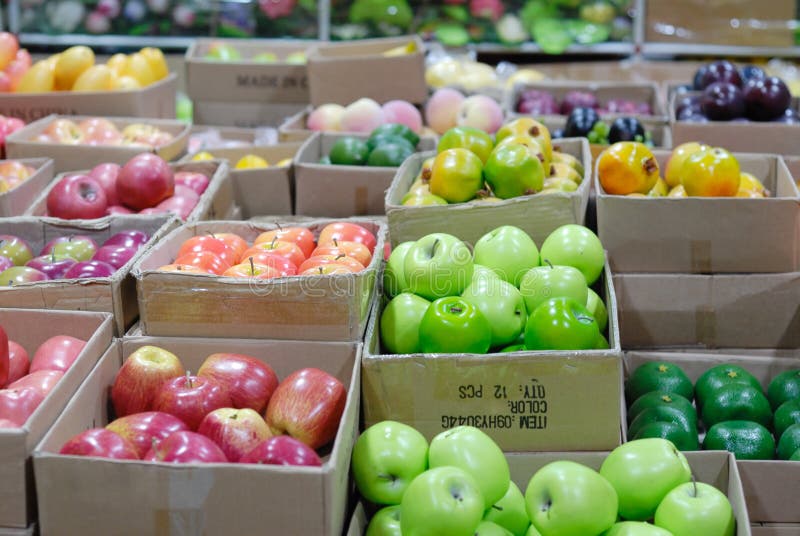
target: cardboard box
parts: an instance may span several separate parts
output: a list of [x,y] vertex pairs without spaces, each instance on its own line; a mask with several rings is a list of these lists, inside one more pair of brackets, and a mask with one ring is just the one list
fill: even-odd
[[[784,523],[800,523],[800,511],[797,507],[797,498],[790,490],[795,489],[800,481],[800,464],[792,462],[775,460],[738,460],[737,465],[740,473],[750,519],[755,522]],[[751,356],[746,352],[726,351],[711,353],[669,352],[630,352],[624,356],[624,367],[626,378],[641,364],[654,361],[667,361],[674,362],[684,370],[693,383],[707,370],[713,366],[723,364],[736,364],[751,372],[760,382],[765,391],[773,377],[782,372],[800,368],[800,359],[790,359],[783,357]]]
[[[254,282],[247,279],[157,271],[158,267],[172,262],[181,244],[192,236],[220,231],[237,233],[250,243],[263,231],[276,229],[283,219],[277,219],[272,222],[207,222],[187,224],[170,233],[145,255],[133,268],[137,284],[142,331],[148,335],[172,336],[235,337],[241,338],[354,341],[362,339],[374,293],[376,280],[380,273],[386,230],[385,225],[363,219],[351,219],[374,232],[378,240],[372,263],[363,271],[356,274],[321,276],[295,276]],[[313,220],[304,223],[316,236],[330,220]]]
[[[211,179],[205,192],[201,196],[198,203],[189,215],[186,221],[195,221],[222,218],[231,213],[234,202],[234,193],[233,186],[229,178],[230,167],[226,161],[220,160],[210,160],[212,161],[189,162],[170,164],[174,172],[182,171],[202,173]],[[47,197],[50,191],[65,174],[57,176],[24,213],[29,216],[47,216]],[[89,170],[78,171],[85,173]]]
[[709,3],[703,0],[676,0],[669,2],[654,0],[647,0],[644,9],[645,41],[661,43],[707,44],[741,46],[789,47],[795,44],[794,27],[788,23],[796,17],[795,4],[794,0],[773,0],[769,2],[755,2],[744,0],[722,0]]
[[130,274],[132,267],[153,244],[178,224],[178,220],[172,215],[136,216],[120,215],[91,221],[83,220],[68,221],[45,218],[22,217],[5,219],[2,225],[2,232],[20,237],[30,245],[35,254],[39,253],[45,244],[54,238],[76,234],[89,236],[100,244],[114,234],[123,230],[134,229],[144,231],[151,237],[149,242],[134,255],[131,260],[115,272],[111,277],[74,280],[63,279],[13,285],[0,285],[0,307],[13,307],[29,309],[76,310],[112,313],[115,333],[120,337],[138,316],[135,280]]
[[[48,158],[31,158],[16,160],[21,163],[37,169],[28,179],[16,187],[0,194],[0,217],[9,217],[22,215],[30,206],[42,190],[46,189],[54,177],[53,161]],[[1,166],[3,161],[0,161]]]
[[584,224],[591,183],[591,156],[586,138],[566,138],[557,141],[554,146],[578,158],[584,167],[583,181],[576,191],[541,195],[524,196],[492,203],[472,202],[447,205],[410,207],[401,205],[402,197],[406,194],[417,175],[425,159],[435,155],[433,152],[416,154],[406,160],[399,169],[385,197],[385,207],[393,246],[405,241],[415,240],[434,231],[453,234],[468,242],[473,243],[486,233],[501,225],[513,225],[525,230],[539,246],[551,232],[565,224]]
[[269,103],[201,101],[193,101],[193,121],[198,124],[207,124],[245,128],[255,128],[267,126],[277,127],[288,117],[306,108],[306,104]]
[[0,429],[0,473],[3,479],[3,485],[0,489],[0,526],[25,531],[36,518],[36,506],[33,473],[29,458],[36,445],[45,435],[73,395],[111,343],[113,334],[113,322],[110,314],[16,309],[0,309],[0,322],[10,338],[24,347],[32,358],[36,349],[49,338],[58,335],[70,335],[88,342],[73,364],[21,429]]
[[[351,451],[358,432],[360,355],[360,345],[351,343],[187,339],[156,339],[144,337],[124,340],[105,354],[35,452],[34,464],[40,508],[39,521],[43,534],[107,534],[124,535],[161,534],[262,534],[268,532],[340,536],[345,522],[345,511],[350,491],[349,472]],[[155,344],[178,355],[187,369],[196,370],[207,356],[216,352],[235,352],[250,355],[270,364],[281,379],[303,366],[320,368],[340,379],[348,389],[347,402],[336,439],[329,452],[325,453],[322,467],[295,467],[229,463],[175,465],[167,463],[89,458],[57,454],[63,443],[78,432],[109,422],[108,392],[124,358],[144,344]],[[263,515],[268,512],[268,529]]]
[[[381,103],[397,99],[401,99],[417,104],[425,102],[429,93],[425,80],[425,47],[420,37],[415,35],[334,43],[319,43],[308,51],[308,78],[311,104],[317,106],[327,103],[349,104],[361,98],[371,98]],[[385,56],[384,52],[407,45],[414,42],[414,52],[395,56]]]
[[177,78],[177,74],[173,73],[166,78],[142,89],[92,92],[54,92],[33,94],[29,93],[0,93],[0,114],[19,118],[27,122],[33,122],[53,114],[65,115],[116,116],[161,119],[171,119],[175,117]]
[[[799,192],[784,162],[779,156],[735,153],[741,168],[759,178],[774,197],[754,199],[748,198],[640,198],[605,194],[595,169],[595,188],[597,192],[597,213],[599,237],[609,254],[614,272],[742,273],[755,272],[785,272],[797,270],[800,265],[800,217]],[[671,152],[655,150],[654,155],[663,171]]]
[[36,530],[36,524],[32,523],[28,528],[22,529],[4,527],[0,527],[0,536],[33,536],[36,534],[38,534]]
[[[726,453],[716,451],[714,452],[689,452],[685,453],[697,481],[712,485],[726,494],[732,506],[737,524],[735,536],[749,536],[759,534],[774,534],[751,532],[751,526],[747,514],[741,482],[733,456]],[[571,460],[598,470],[608,453],[594,452],[575,452],[563,453],[549,452],[547,453],[507,453],[511,474],[511,478],[524,493],[532,476],[541,468],[552,462],[562,460]],[[350,521],[350,525],[346,536],[363,536],[368,523],[364,506],[359,503]],[[773,533],[782,535],[797,533]]]
[[177,120],[126,118],[108,117],[121,132],[125,126],[138,123],[152,125],[173,135],[172,141],[157,148],[150,148],[142,146],[109,146],[78,144],[45,143],[33,141],[35,137],[43,132],[51,122],[57,119],[69,119],[79,123],[88,116],[67,116],[51,115],[34,122],[6,137],[6,154],[8,158],[32,158],[46,156],[53,160],[55,173],[87,169],[101,163],[110,162],[123,164],[133,157],[144,152],[153,152],[168,161],[178,158],[184,151],[187,143],[190,126]]
[[796,305],[800,302],[800,272],[777,274],[729,274],[707,275],[657,274],[614,274],[614,283],[617,294],[622,345],[624,349],[667,347],[724,348],[800,348],[800,316]]
[[201,151],[209,151],[215,149],[254,145],[259,146],[274,145],[277,141],[277,131],[271,127],[255,128],[223,127],[208,125],[199,125],[195,124],[191,127],[187,151],[188,156]]
[[796,184],[800,184],[800,157],[786,156],[785,155],[784,160],[789,170],[791,175],[794,179]]
[[[286,63],[286,56],[296,52],[306,52],[314,41],[297,41],[274,39],[214,39],[196,39],[186,52],[185,59],[187,95],[194,101],[219,101],[232,102],[308,104],[309,96],[306,64]],[[212,45],[218,43],[232,46],[241,53],[242,59],[237,61],[221,61],[204,58]],[[278,57],[276,62],[260,62],[251,58],[264,51],[273,53]]]
[[800,524],[782,524],[760,523],[754,523],[751,528],[753,536],[800,536]]
[[[400,168],[392,167],[360,166],[320,164],[320,158],[327,155],[336,141],[344,137],[356,137],[365,140],[370,136],[366,134],[316,133],[305,141],[297,153],[294,164],[294,172],[296,188],[295,203],[295,214],[324,217],[342,217],[370,215],[383,215],[386,192]],[[435,142],[429,138],[422,138],[416,148],[423,151],[435,149]]]
[[610,350],[518,352],[484,355],[462,354],[432,354],[394,355],[382,353],[379,323],[382,307],[376,303],[367,333],[363,359],[362,398],[365,427],[387,419],[407,423],[431,440],[438,433],[458,425],[476,426],[488,433],[504,451],[563,451],[612,449],[620,444],[622,423],[620,402],[621,388],[621,354],[614,293],[610,272],[606,269],[605,276],[598,285],[597,292],[605,298],[609,314],[608,338]]

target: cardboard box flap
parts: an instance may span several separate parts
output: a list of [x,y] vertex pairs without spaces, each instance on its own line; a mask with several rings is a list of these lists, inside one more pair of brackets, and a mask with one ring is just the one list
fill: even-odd
[[54,177],[54,167],[52,159],[46,158],[26,158],[14,160],[25,165],[35,168],[35,172],[23,182],[12,189],[0,194],[0,217],[10,217],[22,215],[43,189],[47,188]]

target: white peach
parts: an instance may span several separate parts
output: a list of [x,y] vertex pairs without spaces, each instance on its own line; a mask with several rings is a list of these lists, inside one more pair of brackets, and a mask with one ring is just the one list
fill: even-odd
[[323,104],[312,111],[307,120],[307,126],[310,130],[319,131],[341,131],[341,120],[345,111],[344,107],[338,104]]
[[457,126],[457,122],[458,114],[462,104],[465,100],[465,96],[457,90],[450,88],[442,88],[434,92],[425,105],[425,116],[428,126],[438,134],[442,134],[451,128]]
[[419,111],[415,106],[408,102],[403,100],[393,100],[386,103],[382,106],[384,117],[386,123],[398,123],[406,126],[419,135],[423,127],[422,117]]
[[342,116],[341,123],[341,130],[347,132],[368,133],[384,123],[384,114],[380,105],[374,100],[367,98],[361,98],[346,107]]
[[496,132],[502,125],[503,121],[503,112],[499,104],[493,99],[484,95],[473,95],[464,100],[458,112],[457,122],[458,126],[467,126],[477,128],[491,134]]

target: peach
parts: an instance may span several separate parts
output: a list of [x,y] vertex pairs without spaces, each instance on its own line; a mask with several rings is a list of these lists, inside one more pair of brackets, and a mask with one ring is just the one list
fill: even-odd
[[400,100],[393,100],[383,104],[382,108],[386,123],[397,123],[405,125],[413,131],[418,134],[422,131],[423,126],[422,121],[422,117],[418,109],[413,105],[406,101]]
[[307,126],[310,130],[319,131],[337,131],[341,130],[341,119],[346,108],[338,104],[323,104],[312,111],[309,115],[307,122]]
[[380,105],[374,100],[367,98],[361,98],[346,107],[342,116],[341,123],[341,127],[343,131],[349,132],[368,133],[384,123],[384,114]]
[[467,126],[477,128],[491,134],[495,132],[502,126],[503,118],[503,112],[499,104],[493,98],[483,95],[473,95],[464,100],[459,109],[458,113],[457,122],[459,126]]
[[429,99],[425,106],[425,115],[426,121],[430,128],[439,134],[443,134],[448,130],[456,126],[459,109],[465,100],[465,96],[457,90],[450,88],[443,88],[437,90]]

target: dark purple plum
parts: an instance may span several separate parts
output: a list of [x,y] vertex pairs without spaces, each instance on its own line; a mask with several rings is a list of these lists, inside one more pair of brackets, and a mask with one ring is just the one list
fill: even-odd
[[608,137],[609,143],[614,143],[622,141],[636,141],[638,135],[642,141],[645,136],[645,131],[643,126],[639,120],[634,117],[621,117],[614,120],[610,127]]
[[745,107],[745,114],[749,119],[757,121],[770,121],[780,117],[791,104],[791,94],[785,83],[779,78],[774,76],[763,79],[751,79],[745,85],[743,92]]
[[787,108],[783,115],[774,120],[775,122],[787,124],[800,124],[800,115],[795,109]]
[[733,84],[726,82],[715,82],[708,86],[703,92],[701,100],[701,108],[703,113],[708,119],[718,121],[727,121],[744,115],[745,109],[745,104],[743,95],[741,90]]
[[722,82],[730,83],[738,87],[742,87],[742,79],[736,67],[730,61],[724,60],[720,60],[708,64],[698,80],[698,74],[695,75],[695,89],[703,90],[713,83]]
[[744,84],[751,79],[764,79],[768,76],[765,71],[761,68],[757,66],[753,65],[745,65],[740,70],[740,75]]
[[601,119],[595,109],[591,108],[578,107],[573,109],[567,119],[564,129],[564,136],[569,137],[586,137],[593,127]]
[[692,85],[693,89],[698,91],[703,89],[702,82],[706,75],[708,71],[708,65],[704,65],[697,69],[694,75]]
[[546,115],[559,113],[558,105],[554,96],[550,93],[546,91],[532,90],[527,90],[522,93],[518,102],[517,111],[520,113],[535,115]]
[[687,109],[698,110],[700,109],[701,95],[684,95],[676,98],[675,105],[676,115],[681,115],[682,112]]
[[691,84],[681,84],[683,85],[674,86],[672,89],[673,93],[678,94],[678,95],[687,93],[693,90],[693,85]]
[[561,103],[560,112],[563,115],[569,115],[576,108],[588,108],[595,109],[599,108],[599,103],[595,95],[591,92],[579,91],[569,91],[565,96]]

